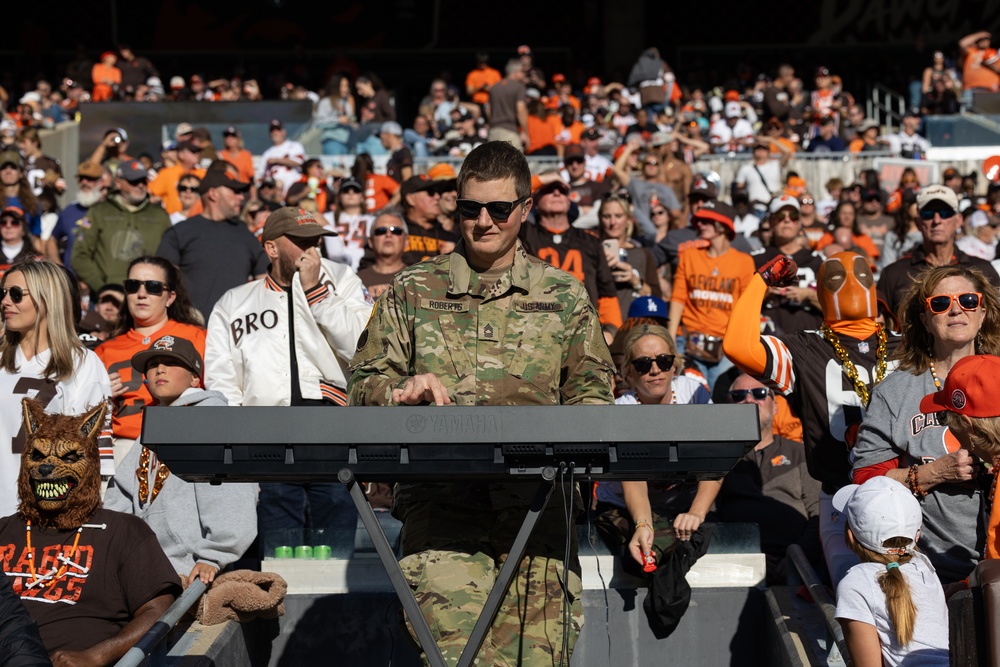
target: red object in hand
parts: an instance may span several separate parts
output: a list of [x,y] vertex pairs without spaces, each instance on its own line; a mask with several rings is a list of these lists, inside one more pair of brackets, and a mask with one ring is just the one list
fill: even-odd
[[643,570],[648,573],[653,572],[657,569],[655,559],[651,551],[643,554],[645,563],[644,562]]
[[797,273],[798,268],[792,257],[785,255],[779,255],[762,266],[758,272],[766,284],[770,287],[788,286],[796,283]]

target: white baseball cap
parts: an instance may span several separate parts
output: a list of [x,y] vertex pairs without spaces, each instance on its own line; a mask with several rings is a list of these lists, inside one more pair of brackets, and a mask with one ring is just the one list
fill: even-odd
[[742,117],[742,110],[741,106],[739,102],[731,101],[726,103],[725,108],[725,115],[727,118],[732,117]]
[[844,514],[848,524],[858,542],[870,550],[884,554],[895,554],[897,550],[883,545],[889,538],[900,537],[908,538],[910,542],[904,549],[905,554],[912,552],[917,542],[922,521],[921,506],[912,493],[903,484],[884,476],[876,476],[860,485],[854,484],[843,487],[833,497],[833,506],[835,510]]
[[782,209],[788,207],[794,208],[796,211],[800,211],[800,205],[797,198],[787,194],[783,194],[772,199],[769,206],[769,212],[772,214],[776,213]]

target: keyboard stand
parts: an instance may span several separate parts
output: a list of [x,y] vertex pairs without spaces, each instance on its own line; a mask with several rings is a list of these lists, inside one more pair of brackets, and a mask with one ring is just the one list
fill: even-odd
[[[363,490],[350,469],[344,468],[338,472],[338,478],[347,488],[399,600],[417,635],[419,643],[432,667],[447,667],[443,656],[434,639],[410,587],[404,576],[394,553]],[[556,472],[551,466],[542,470],[542,480],[507,557],[498,574],[497,579],[478,618],[467,644],[457,663],[458,667],[471,667],[516,573],[530,537],[553,492]]]

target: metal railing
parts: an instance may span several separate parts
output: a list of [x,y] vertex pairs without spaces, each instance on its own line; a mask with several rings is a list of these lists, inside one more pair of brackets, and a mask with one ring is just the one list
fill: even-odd
[[137,667],[167,636],[170,631],[188,609],[192,607],[206,590],[207,585],[199,579],[195,579],[182,594],[125,655],[116,663],[115,667]]
[[789,546],[786,553],[809,592],[814,602],[821,613],[829,636],[833,638],[845,666],[854,667],[848,650],[841,626],[835,617],[836,605],[829,595],[826,588],[819,579],[800,546],[794,544]]
[[899,130],[901,121],[907,109],[906,97],[876,82],[872,87],[871,95],[866,105],[866,115],[880,125],[884,127],[887,133]]

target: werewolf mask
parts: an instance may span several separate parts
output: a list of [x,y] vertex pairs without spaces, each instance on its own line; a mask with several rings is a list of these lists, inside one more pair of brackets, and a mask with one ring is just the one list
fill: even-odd
[[103,402],[85,414],[74,416],[45,413],[42,405],[26,397],[22,402],[24,423],[27,435],[18,479],[19,513],[34,524],[66,530],[78,527],[88,520],[100,506],[100,465],[97,439],[103,426],[107,407]]

